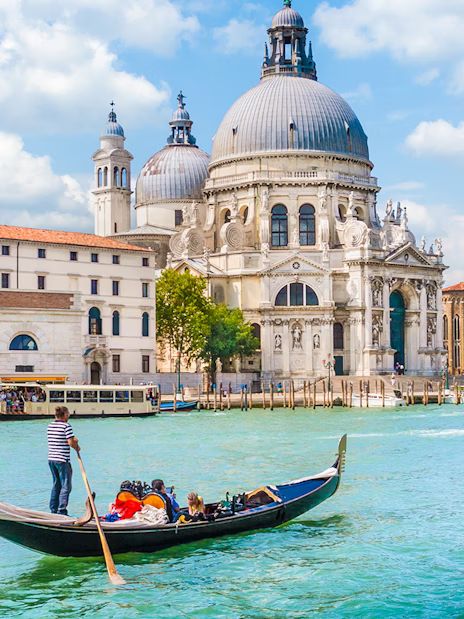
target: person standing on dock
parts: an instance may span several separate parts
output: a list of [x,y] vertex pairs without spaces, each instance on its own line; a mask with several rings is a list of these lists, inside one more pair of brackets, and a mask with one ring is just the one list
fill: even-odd
[[72,469],[70,459],[70,447],[79,452],[80,448],[71,426],[68,422],[69,416],[69,410],[65,407],[57,407],[55,411],[55,419],[48,427],[48,461],[53,479],[53,485],[50,500],[50,512],[67,515],[67,508],[70,494],[72,487]]

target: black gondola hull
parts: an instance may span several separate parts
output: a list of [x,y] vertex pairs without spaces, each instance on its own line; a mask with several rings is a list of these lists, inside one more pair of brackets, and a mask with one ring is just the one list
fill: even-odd
[[[338,477],[333,477],[316,492],[304,497],[257,512],[242,512],[234,516],[214,521],[180,525],[171,525],[153,528],[127,529],[113,529],[109,526],[105,526],[105,534],[113,554],[132,552],[154,552],[164,548],[194,541],[278,526],[312,509],[334,494],[338,485]],[[5,520],[0,520],[0,536],[15,543],[40,552],[60,556],[101,556],[101,548],[98,532],[94,526],[55,526]]]

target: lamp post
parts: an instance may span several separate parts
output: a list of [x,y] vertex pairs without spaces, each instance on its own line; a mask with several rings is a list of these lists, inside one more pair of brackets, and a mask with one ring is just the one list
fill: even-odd
[[322,362],[323,366],[328,372],[328,390],[330,393],[331,387],[331,372],[334,367],[334,363],[332,360],[332,356],[333,355],[329,354],[327,360],[323,360]]

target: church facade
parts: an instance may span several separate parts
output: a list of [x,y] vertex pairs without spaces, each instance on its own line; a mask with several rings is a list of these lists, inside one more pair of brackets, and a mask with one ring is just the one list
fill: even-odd
[[[261,340],[259,367],[264,377],[305,377],[322,375],[331,363],[337,373],[365,376],[390,372],[399,364],[412,373],[427,375],[441,372],[444,363],[442,291],[444,264],[440,238],[428,249],[423,238],[419,243],[409,227],[407,210],[389,200],[383,213],[378,212],[377,197],[380,187],[370,160],[367,136],[353,110],[340,96],[319,82],[308,33],[301,15],[285,0],[283,8],[276,14],[269,29],[259,84],[243,95],[226,114],[214,138],[211,158],[198,148],[191,132],[192,124],[181,93],[167,145],[147,163],[137,181],[136,198],[137,228],[131,231],[128,220],[118,213],[118,204],[109,191],[96,188],[97,234],[118,235],[131,242],[156,247],[164,266],[192,271],[207,278],[212,298],[243,310]],[[107,160],[109,170],[120,155],[129,171],[131,154],[123,149],[123,132],[96,155],[96,181],[100,183],[101,163]],[[130,213],[130,185],[117,188],[126,210]],[[110,222],[102,224],[101,203]]]

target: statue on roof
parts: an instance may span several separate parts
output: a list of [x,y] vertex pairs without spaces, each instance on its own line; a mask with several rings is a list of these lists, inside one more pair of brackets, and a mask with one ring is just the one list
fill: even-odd
[[178,93],[177,99],[180,108],[183,109],[185,108],[185,101],[186,97],[183,94],[182,90]]
[[291,8],[292,2],[292,0],[284,0],[284,6],[290,8]]

